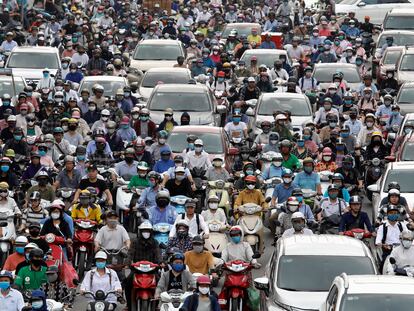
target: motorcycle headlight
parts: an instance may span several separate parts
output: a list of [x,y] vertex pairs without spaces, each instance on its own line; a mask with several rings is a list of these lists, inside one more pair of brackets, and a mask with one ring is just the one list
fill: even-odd
[[[101,301],[95,303],[95,310],[98,311],[104,311],[105,309],[105,303],[103,302],[99,302]],[[112,307],[112,304],[111,305]],[[108,309],[109,311],[109,308]]]

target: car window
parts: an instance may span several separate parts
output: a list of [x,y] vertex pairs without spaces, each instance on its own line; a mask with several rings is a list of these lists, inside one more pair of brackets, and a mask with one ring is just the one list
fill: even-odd
[[156,87],[154,86],[161,83],[164,84],[170,84],[174,83],[181,84],[187,84],[190,78],[191,78],[187,72],[147,72],[145,75],[142,83],[142,87],[146,87],[151,88]]
[[203,140],[204,145],[204,149],[207,153],[214,154],[220,154],[225,152],[223,147],[222,140],[219,133],[193,133],[173,132],[169,137],[167,143],[171,148],[172,152],[177,153],[181,153],[187,146],[187,136],[191,134],[195,135],[199,138]]
[[257,57],[257,64],[264,64],[269,68],[273,68],[275,60],[279,59],[280,54],[275,53],[265,54],[247,53],[242,56],[240,60],[246,61],[245,62],[247,67],[250,68],[251,59],[253,56]]
[[[14,82],[14,86],[13,88],[13,83],[11,77],[10,80],[0,80],[0,97],[3,97],[4,94],[8,94],[12,96],[13,96],[20,93],[21,92],[23,92],[25,85],[22,79],[17,79],[15,78]],[[13,91],[15,90],[16,92]]]
[[38,69],[42,69],[46,68],[53,69],[59,69],[59,61],[57,55],[53,53],[40,53],[18,52],[12,52],[7,67],[10,68],[17,68]]
[[387,51],[385,55],[384,54],[383,64],[387,65],[396,64],[398,60],[402,53],[402,51],[400,50],[393,50],[391,51]]
[[392,294],[382,293],[380,294],[345,294],[342,299],[341,305],[339,310],[342,311],[352,310],[357,311],[361,310],[366,311],[389,310],[408,310],[412,308],[414,301],[414,296],[411,294]]
[[410,104],[414,102],[414,87],[402,87],[400,90],[400,92],[398,98],[398,103],[410,103]]
[[267,97],[261,99],[258,110],[258,115],[265,115],[269,116],[272,115],[274,111],[290,111],[292,116],[309,116],[312,114],[308,104],[304,98],[300,99],[296,98],[283,98]]
[[406,54],[404,55],[403,55],[400,63],[399,70],[404,71],[414,71],[414,54]]
[[135,51],[133,58],[135,60],[168,60],[175,61],[178,56],[184,56],[181,49],[178,45],[161,45],[141,44],[143,45],[138,45]]
[[393,45],[396,46],[414,45],[414,34],[400,34],[402,33],[396,34],[387,34],[383,33],[380,37],[378,41],[377,47],[381,48],[386,42],[386,37],[393,37]]
[[331,305],[336,301],[338,293],[338,289],[335,284],[331,289],[328,295],[327,300],[328,304]]
[[384,29],[399,29],[410,30],[414,29],[414,16],[388,16],[385,21],[384,24]]
[[363,2],[367,5],[372,5],[381,3],[383,0],[364,0],[360,1]]
[[148,109],[156,111],[162,111],[167,108],[171,108],[176,111],[199,112],[203,112],[212,111],[211,105],[206,92],[197,92],[199,93],[191,92],[162,92],[158,91],[153,94],[148,105]]
[[401,156],[401,160],[404,161],[414,161],[414,143],[406,143],[404,146]]
[[[388,185],[390,182],[395,181],[399,183],[400,187],[400,192],[403,193],[414,193],[414,189],[412,186],[412,179],[414,175],[414,169],[393,169],[388,171],[388,174],[385,182],[384,185]],[[383,192],[388,192],[386,187],[385,186]]]
[[357,3],[359,1],[357,0],[345,0],[338,2],[341,4],[348,5],[352,5]]
[[92,89],[93,86],[98,83],[99,84],[103,86],[104,90],[104,96],[113,96],[115,93],[117,89],[122,88],[127,85],[126,84],[126,83],[122,81],[99,81],[96,80],[92,81],[86,81],[82,83],[81,90],[86,89],[91,93],[89,94],[93,94]]
[[360,76],[356,68],[354,67],[353,67],[328,66],[330,67],[316,67],[314,73],[314,77],[318,82],[323,83],[332,82],[332,78],[333,74],[339,71],[341,71],[344,75],[344,79],[349,83],[359,83],[361,80]]
[[[231,31],[234,29],[237,31],[239,38],[241,35],[245,35],[247,36],[251,34],[251,29],[254,28],[261,27],[257,25],[251,25],[245,24],[247,25],[239,24],[236,25],[228,24],[223,31],[222,35],[220,36],[223,38],[227,38]],[[261,31],[261,29],[260,28],[258,32],[260,35]]]

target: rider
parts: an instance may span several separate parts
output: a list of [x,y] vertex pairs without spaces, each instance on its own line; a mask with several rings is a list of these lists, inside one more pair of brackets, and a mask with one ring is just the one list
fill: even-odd
[[141,161],[136,163],[137,174],[133,176],[132,177],[128,184],[128,188],[130,189],[139,187],[143,187],[147,188],[149,186],[149,182],[147,178],[147,174],[149,170],[149,167],[147,163],[143,161]]
[[177,214],[174,206],[170,205],[170,193],[166,190],[160,190],[156,195],[155,200],[155,204],[149,208],[148,212],[149,220],[153,225],[160,223],[174,224],[175,220],[176,220]]
[[214,257],[210,251],[204,249],[204,239],[199,236],[195,236],[192,241],[193,249],[185,253],[185,260],[184,262],[191,273],[198,273],[207,274],[211,272],[214,268]]
[[209,209],[201,211],[201,216],[203,217],[205,222],[208,223],[215,221],[220,222],[224,228],[227,223],[227,221],[226,212],[221,208],[219,208],[219,199],[215,194],[211,194],[208,198],[207,202],[208,208]]
[[[414,266],[414,247],[412,247],[414,237],[412,231],[402,232],[400,235],[400,240],[401,244],[393,249],[389,257],[395,259],[395,264],[394,264],[396,268],[403,268],[408,266],[410,267]],[[394,272],[394,268],[388,268],[393,270]],[[387,272],[387,274],[393,274],[391,273]]]
[[286,168],[288,168],[292,170],[296,170],[300,169],[301,165],[301,164],[298,158],[291,153],[292,149],[292,144],[289,140],[285,139],[280,142],[280,153],[282,154],[283,160],[282,166]]
[[399,202],[403,201],[399,199],[401,198],[400,192],[398,188],[393,188],[387,187],[389,188],[387,196],[385,199],[384,204],[382,201],[378,213],[376,221],[378,223],[382,223],[384,220],[386,216],[388,210],[387,209],[390,204],[397,207],[401,218],[398,220],[404,221],[409,220],[409,216],[407,213],[407,206],[403,205]]
[[177,247],[181,252],[185,252],[192,249],[192,238],[189,234],[189,225],[188,221],[179,217],[176,220],[175,225],[176,233],[174,237],[170,238],[168,242],[167,249],[169,249],[173,247]]
[[178,216],[175,222],[175,226],[172,227],[168,237],[172,238],[176,235],[177,231],[177,225],[181,220],[185,220],[189,227],[189,233],[190,237],[201,236],[204,238],[208,238],[209,233],[209,229],[203,218],[199,213],[195,213],[196,204],[195,200],[189,199],[185,202],[185,213],[180,216]]
[[290,221],[291,219],[291,228],[286,229],[283,233],[282,237],[288,237],[293,236],[297,234],[302,235],[313,235],[313,231],[307,228],[306,227],[306,220],[304,215],[300,212],[294,212],[291,216]]
[[295,187],[295,186],[292,181],[292,178],[293,174],[292,170],[285,168],[287,169],[283,169],[282,175],[281,177],[283,182],[278,184],[274,189],[272,196],[271,206],[275,206],[277,204],[283,203],[290,197],[292,192]]
[[165,188],[170,192],[171,196],[183,195],[188,197],[192,197],[193,195],[193,189],[188,177],[185,176],[186,170],[183,166],[177,166],[179,167],[175,167],[175,171],[174,173],[175,175],[173,179],[169,179],[166,183]]
[[24,300],[22,295],[20,291],[16,289],[12,288],[11,284],[13,283],[13,273],[3,269],[0,273],[0,290],[1,294],[0,299],[0,306],[1,310],[8,311],[20,311],[24,309]]
[[283,158],[281,154],[280,153],[276,153],[272,158],[271,164],[265,169],[261,176],[264,180],[275,177],[282,177],[283,172],[282,161],[283,163]]
[[330,170],[328,171],[334,172],[337,168],[337,166],[335,162],[334,155],[329,147],[325,147],[322,151],[322,157],[321,161],[318,162],[315,168],[315,172],[320,172]]
[[322,199],[320,203],[320,207],[322,211],[316,216],[318,220],[324,219],[325,224],[329,224],[337,227],[340,223],[340,218],[345,212],[347,208],[346,202],[342,199],[338,198],[339,191],[339,187],[335,184],[330,184],[328,187],[328,198]]
[[119,224],[118,219],[118,214],[114,211],[111,210],[106,213],[106,225],[99,229],[95,237],[95,242],[94,240],[95,248],[95,252],[103,248],[107,250],[119,250],[126,246],[127,251],[130,247],[131,242],[128,234],[126,230],[123,226]]
[[343,235],[345,231],[351,230],[357,228],[363,229],[373,233],[374,229],[372,226],[367,213],[362,211],[361,210],[362,206],[362,202],[359,196],[352,196],[349,201],[349,206],[350,210],[342,215],[341,220],[339,227],[339,234]]
[[221,309],[217,297],[210,292],[211,285],[211,281],[209,276],[205,275],[200,275],[197,279],[196,285],[197,289],[191,296],[187,297],[183,304],[182,309],[188,311],[206,310],[213,311],[220,311]]
[[[396,202],[392,203],[393,204],[399,204],[404,206],[407,208],[408,208],[408,204],[406,198],[400,195],[399,195]],[[392,189],[396,189],[399,191],[401,190],[398,182],[392,181],[387,185],[388,191],[388,192]],[[390,198],[387,196],[382,199],[380,205],[381,206],[388,203]]]
[[[344,177],[339,173],[334,173],[334,174],[330,176],[330,177],[332,184],[333,184],[337,185],[340,191],[338,197],[345,200],[348,203],[350,199],[350,194],[348,190],[344,185]],[[328,198],[328,192],[327,190],[324,194],[325,199],[327,196]]]
[[7,258],[2,269],[4,270],[11,271],[15,271],[18,264],[25,261],[25,247],[28,243],[28,239],[24,236],[18,236],[14,242],[15,250],[15,252],[9,256]]
[[149,183],[149,187],[145,188],[141,194],[141,195],[138,202],[138,206],[139,208],[146,207],[150,207],[156,205],[155,199],[160,187],[159,187],[161,180],[161,175],[153,171],[152,171],[147,174],[147,179]]
[[322,192],[320,178],[319,174],[314,171],[314,162],[312,158],[305,158],[303,161],[303,171],[297,174],[294,179],[293,183],[298,187],[302,189],[309,189],[315,191],[316,191],[318,196],[322,196]]
[[101,208],[98,204],[90,202],[90,198],[91,194],[87,189],[81,191],[79,198],[79,203],[73,205],[71,215],[72,219],[86,219],[94,221],[98,223],[102,223],[101,216],[102,213]]
[[315,222],[314,216],[312,210],[310,206],[304,202],[303,192],[301,188],[296,188],[292,190],[291,196],[297,197],[296,198],[299,202],[299,206],[298,211],[302,213],[304,216],[308,225],[313,225]]
[[213,157],[212,162],[212,166],[209,167],[205,175],[207,179],[207,180],[212,181],[220,180],[227,181],[230,177],[230,175],[226,169],[223,165],[224,163],[223,158],[219,155]]
[[41,249],[35,248],[30,251],[29,256],[29,260],[30,264],[21,268],[18,273],[15,281],[15,285],[22,290],[33,290],[41,288],[44,283],[45,285],[48,281],[46,274],[47,267],[43,266],[42,263],[44,263],[44,254]]
[[241,226],[232,226],[229,232],[230,241],[223,250],[222,253],[221,259],[225,262],[236,260],[241,260],[245,262],[252,263],[256,268],[261,266],[253,256],[253,252],[252,248],[248,242],[243,241],[243,232]]
[[197,139],[194,143],[195,149],[186,153],[186,163],[188,163],[188,167],[190,170],[194,168],[198,168],[200,169],[207,170],[207,168],[211,166],[211,163],[209,159],[209,154],[203,150],[204,145],[202,140],[201,139]]

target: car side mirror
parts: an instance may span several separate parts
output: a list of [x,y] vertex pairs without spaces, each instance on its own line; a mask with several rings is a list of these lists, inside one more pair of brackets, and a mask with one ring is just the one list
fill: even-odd
[[252,117],[254,117],[254,111],[250,106],[246,111],[246,115]]
[[366,6],[366,3],[362,1],[363,2],[358,3],[357,5],[358,7],[362,7]]
[[378,185],[377,184],[374,184],[370,185],[366,188],[370,191],[375,192],[379,192],[379,190],[380,190]]
[[254,280],[254,284],[255,288],[259,290],[264,291],[267,297],[269,293],[269,279],[266,277],[260,277],[255,279]]
[[239,152],[238,148],[232,147],[230,149],[229,147],[228,154],[229,155],[233,155],[233,156],[238,154]]
[[217,113],[222,114],[226,112],[227,111],[227,107],[224,105],[217,105],[217,108],[216,109]]
[[[386,156],[385,159],[385,161],[389,163],[390,162],[395,162],[396,161],[396,157],[394,156]],[[390,133],[389,135],[391,135]]]

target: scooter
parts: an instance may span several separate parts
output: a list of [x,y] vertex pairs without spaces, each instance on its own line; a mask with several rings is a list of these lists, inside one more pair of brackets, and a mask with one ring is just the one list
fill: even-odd
[[13,246],[12,241],[15,239],[16,235],[14,221],[14,216],[12,212],[8,210],[0,210],[0,231],[1,235],[0,240],[0,264],[2,268],[6,260],[11,253],[11,250]]
[[154,238],[158,241],[159,244],[161,249],[162,255],[164,255],[168,243],[169,237],[169,233],[171,230],[171,225],[167,223],[160,223],[153,225]]
[[133,196],[133,192],[128,188],[128,182],[127,182],[121,177],[117,177],[117,184],[120,186],[117,188],[116,199],[116,212],[117,212],[119,216],[119,220],[121,224],[124,224],[125,220],[127,217],[130,211],[131,207],[131,201]]
[[178,215],[185,214],[185,204],[187,200],[192,199],[188,197],[183,195],[178,195],[170,198],[170,204],[175,207],[175,209]]
[[92,297],[93,301],[89,302],[88,305],[87,310],[94,311],[110,311],[114,310],[114,305],[110,302],[106,301],[107,297],[112,294],[117,295],[117,291],[110,291],[105,294],[105,292],[101,290],[99,290],[94,293],[90,292],[85,292],[84,296],[85,295],[88,295]]
[[75,253],[73,262],[76,269],[81,280],[83,278],[85,271],[89,270],[89,263],[92,262],[94,246],[94,232],[96,228],[97,222],[86,219],[78,219],[74,221],[75,226],[74,243],[74,247]]
[[327,170],[326,170],[318,173],[320,177],[321,184],[321,188],[322,194],[326,192],[329,185],[331,184],[330,179],[330,178],[333,174],[331,171]]
[[209,189],[207,198],[208,198],[213,195],[216,195],[219,199],[218,207],[223,209],[227,217],[229,217],[230,205],[230,201],[229,190],[232,184],[228,182],[224,182],[223,180],[217,180],[215,181],[208,181],[208,185]]
[[368,186],[376,183],[381,176],[384,170],[384,162],[378,158],[373,159],[365,162],[364,165],[366,169],[365,172],[365,179],[364,181],[366,193],[369,200],[372,201],[373,193],[373,192],[368,189]]
[[223,264],[223,270],[229,271],[225,275],[225,279],[222,291],[219,295],[219,303],[222,310],[237,311],[241,311],[245,309],[244,304],[245,300],[247,297],[247,288],[249,288],[249,281],[248,272],[254,267],[249,263],[239,260],[235,260]]
[[264,179],[263,186],[265,190],[265,198],[272,198],[274,190],[275,187],[282,182],[282,178],[278,177],[273,177],[265,180]]
[[155,291],[157,284],[156,274],[159,266],[151,262],[145,261],[140,261],[130,265],[133,270],[134,275],[133,282],[133,291],[131,297],[126,297],[127,299],[131,299],[132,305],[132,310],[140,311],[155,310],[155,305],[153,299]]
[[244,240],[250,244],[254,253],[256,254],[259,253],[260,238],[258,232],[263,229],[263,224],[261,216],[256,214],[263,212],[262,207],[256,204],[252,203],[246,203],[238,208],[238,210],[241,215],[238,220],[238,225],[242,228],[244,235]]
[[185,292],[179,289],[174,289],[167,292],[165,292],[161,293],[160,297],[161,303],[160,310],[171,311],[179,311],[182,306],[185,300],[188,296],[192,295],[192,292]]
[[226,234],[225,233],[226,227],[227,229],[226,225],[218,221],[214,220],[210,222],[209,221],[208,225],[210,233],[209,234],[209,238],[205,240],[205,247],[212,253],[214,257],[218,258],[222,258],[221,257],[222,252],[227,245],[228,243],[228,239]]

